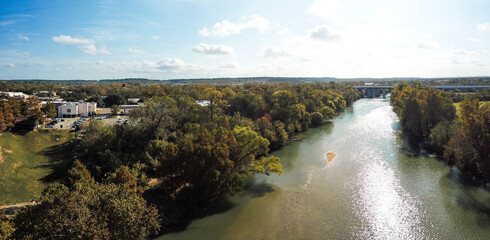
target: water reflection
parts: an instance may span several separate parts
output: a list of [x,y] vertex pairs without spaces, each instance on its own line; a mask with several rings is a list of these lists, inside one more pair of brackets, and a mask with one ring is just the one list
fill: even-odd
[[[163,236],[163,239],[487,239],[490,234],[490,193],[482,189],[466,185],[460,179],[461,174],[440,161],[413,152],[411,148],[406,148],[396,118],[387,100],[373,99],[362,99],[354,104],[353,109],[338,117],[329,125],[307,131],[303,140],[296,141],[274,153],[282,161],[284,173],[280,176],[257,176],[251,188],[230,198],[233,205],[228,211],[206,217],[192,222],[187,231]],[[338,153],[334,161],[328,163],[324,154],[328,151]]]

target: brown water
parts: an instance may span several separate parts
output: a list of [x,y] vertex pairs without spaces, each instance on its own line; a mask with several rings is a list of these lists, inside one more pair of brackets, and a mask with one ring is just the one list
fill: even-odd
[[[412,157],[402,152],[408,152],[398,129],[397,119],[386,99],[363,99],[358,101],[342,115],[326,126],[308,130],[303,140],[295,142],[272,154],[281,158],[284,172],[281,176],[257,176],[251,188],[230,198],[233,207],[226,212],[209,216],[193,221],[185,231],[164,235],[161,239],[365,239],[490,239],[490,192],[463,184],[459,172],[436,159],[424,156]],[[328,162],[325,155],[329,150],[338,154],[333,162]]]

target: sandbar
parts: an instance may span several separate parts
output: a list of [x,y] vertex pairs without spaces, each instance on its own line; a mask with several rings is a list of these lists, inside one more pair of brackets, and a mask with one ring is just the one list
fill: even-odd
[[333,152],[330,151],[326,153],[326,157],[328,162],[330,162],[334,160],[336,156],[336,154],[337,153]]

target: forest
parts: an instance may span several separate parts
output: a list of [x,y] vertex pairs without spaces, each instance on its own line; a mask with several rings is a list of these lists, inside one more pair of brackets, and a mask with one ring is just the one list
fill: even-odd
[[[130,113],[130,123],[125,125],[106,125],[98,121],[92,121],[78,131],[73,154],[72,166],[59,182],[47,187],[36,205],[27,207],[17,212],[14,218],[2,221],[0,227],[0,237],[18,239],[84,239],[91,238],[110,239],[126,239],[145,238],[172,231],[187,221],[189,217],[207,209],[215,202],[242,189],[255,174],[282,174],[280,159],[270,154],[271,150],[279,149],[308,128],[321,125],[341,112],[359,98],[357,90],[345,84],[329,83],[296,84],[282,83],[225,85],[193,84],[172,84],[106,83],[102,84],[84,83],[47,84],[42,87],[35,83],[9,83],[0,83],[0,90],[21,91],[31,93],[42,90],[56,91],[65,99],[97,101],[104,105],[121,104],[129,97],[139,97],[144,99],[144,105]],[[14,111],[6,99],[2,109],[3,115]],[[204,100],[207,104],[199,105],[196,100]],[[103,102],[99,96],[107,96]]]
[[425,142],[443,157],[444,161],[455,166],[461,171],[476,179],[484,185],[490,182],[490,109],[488,104],[482,104],[479,99],[488,95],[489,90],[476,94],[467,96],[459,103],[460,113],[456,115],[456,109],[453,104],[453,99],[462,100],[453,93],[447,93],[427,87],[419,83],[407,84],[402,82],[392,91],[390,100],[394,111],[398,116],[405,132],[417,138],[419,142]]

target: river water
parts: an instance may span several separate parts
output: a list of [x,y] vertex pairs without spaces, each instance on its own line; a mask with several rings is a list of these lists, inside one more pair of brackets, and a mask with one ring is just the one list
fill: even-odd
[[[490,239],[490,192],[465,184],[459,172],[436,159],[420,154],[414,154],[404,143],[397,120],[387,99],[361,99],[326,126],[307,130],[303,140],[294,142],[273,153],[281,159],[284,173],[279,176],[256,176],[253,184],[249,189],[229,198],[232,207],[226,211],[194,220],[185,231],[163,235],[162,239],[345,239]],[[327,162],[325,154],[329,151],[337,152],[337,157],[331,162]]]

